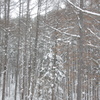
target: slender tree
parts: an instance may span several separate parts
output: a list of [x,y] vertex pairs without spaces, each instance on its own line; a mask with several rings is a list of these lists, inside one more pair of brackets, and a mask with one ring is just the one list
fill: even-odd
[[[79,60],[78,73],[78,78],[77,91],[77,100],[81,100],[81,91],[82,93],[81,89],[82,91],[81,86],[81,80],[82,76],[81,71],[82,73],[82,68],[84,67],[83,62],[83,36],[84,32],[83,29],[84,31],[83,26],[83,14],[81,10],[79,13],[79,36],[80,34],[79,43]],[[83,9],[83,0],[80,0],[80,8]]]
[[18,47],[17,45],[18,50],[16,51],[18,51],[17,54],[17,64],[16,69],[15,73],[16,71],[15,76],[15,93],[14,100],[17,100],[17,96],[18,86],[18,77],[19,63],[19,55],[20,41],[20,26],[22,25],[20,25],[21,11],[21,0],[19,0],[19,15],[18,28],[18,44],[17,42]]

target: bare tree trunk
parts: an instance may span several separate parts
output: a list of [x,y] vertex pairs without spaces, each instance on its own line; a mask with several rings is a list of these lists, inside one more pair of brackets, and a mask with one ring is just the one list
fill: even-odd
[[[57,44],[58,46],[57,41],[57,37],[58,33],[55,29],[54,34],[54,43],[55,41],[54,46],[54,57],[52,69],[53,80],[51,81],[53,81],[52,84],[53,85],[52,88],[52,100],[56,100],[56,96],[54,95],[56,95],[55,90],[55,80],[56,78],[55,73],[55,69],[57,66],[56,62],[57,64]],[[54,18],[54,22],[56,26],[54,27],[58,28],[58,18],[57,14],[58,16],[59,6],[59,0],[57,3],[57,8],[56,13]]]
[[[26,87],[26,93],[25,94],[27,97],[26,96],[25,100],[28,100],[28,97],[29,90],[30,82],[29,84],[30,80],[29,82],[30,78],[30,74],[32,74],[28,72],[30,72],[30,66],[27,64],[26,65],[26,85],[27,89]],[[32,0],[27,0],[27,10],[26,15],[27,13],[26,18],[26,32],[27,34],[25,35],[30,34],[29,28],[30,22],[30,1]],[[27,37],[26,39],[26,44],[27,42]],[[25,61],[27,62],[27,60]],[[30,36],[30,38],[31,38],[31,37]],[[30,40],[31,42],[31,39]],[[31,49],[31,48],[30,47],[30,49]],[[31,56],[31,55],[30,54],[30,56]],[[27,56],[26,55],[26,57],[27,57]]]
[[[0,3],[0,22],[1,20],[1,1]],[[0,30],[0,44],[2,39],[1,38],[1,27]],[[0,64],[0,80],[1,78],[1,62]],[[1,80],[0,83],[1,85]],[[1,43],[0,45],[1,47]]]
[[[38,0],[38,6],[37,13],[37,17],[36,30],[35,40],[34,53],[34,59],[33,64],[34,68],[32,69],[35,69],[35,75],[34,82],[32,84],[32,95],[31,100],[33,99],[34,90],[34,86],[38,85],[35,83],[37,83],[38,75],[38,70],[37,61],[38,51],[37,53],[38,45],[38,41],[39,27],[40,18],[41,4],[41,0]],[[38,95],[39,97],[39,94]]]
[[67,96],[68,100],[70,100],[70,83],[69,85],[70,80],[69,69],[70,68],[69,65],[70,67],[69,62],[69,44],[68,42],[67,49],[67,60],[66,73],[67,82],[66,83],[67,92]]
[[21,0],[19,0],[19,20],[18,33],[18,39],[17,50],[18,48],[17,52],[18,50],[17,55],[17,65],[15,71],[16,69],[15,73],[16,71],[15,76],[15,91],[14,100],[17,100],[17,96],[18,84],[18,74],[19,62],[19,53],[20,41],[20,22],[21,10]]
[[[81,71],[84,66],[83,63],[83,33],[84,35],[83,30],[83,14],[81,10],[79,13],[79,36],[80,34],[79,43],[79,60],[78,73],[78,78],[77,91],[77,100],[81,100],[81,91],[82,93],[81,89],[82,91],[81,86],[81,77],[82,79]],[[80,0],[80,8],[84,9],[83,8],[83,0]]]
[[[5,53],[4,56],[4,70],[3,79],[3,83],[2,96],[2,100],[5,100],[5,93],[6,81],[7,67],[7,53],[8,39],[8,33],[6,29],[5,35],[3,36],[5,36],[4,39],[5,39],[4,48]],[[10,0],[7,1],[5,0],[4,4],[5,2],[5,28],[7,28],[9,24],[9,19],[10,5]]]

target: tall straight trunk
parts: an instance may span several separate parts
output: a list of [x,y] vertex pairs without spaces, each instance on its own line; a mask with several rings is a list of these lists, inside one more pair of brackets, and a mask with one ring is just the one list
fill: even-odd
[[[52,100],[55,100],[56,98],[55,93],[56,95],[55,90],[55,77],[56,79],[55,73],[55,69],[57,65],[56,62],[57,64],[57,44],[58,46],[57,41],[57,36],[58,34],[56,30],[54,32],[54,43],[55,41],[54,48],[54,59],[52,69],[53,80],[51,81],[53,81],[52,92]],[[56,13],[54,19],[54,23],[57,25],[54,27],[58,28],[58,19],[57,15],[59,10],[59,1],[57,4],[57,8]],[[57,84],[58,84],[58,83],[57,82]]]
[[[2,100],[5,100],[5,95],[6,81],[6,77],[7,71],[6,73],[7,69],[7,50],[8,46],[7,48],[8,44],[8,33],[6,29],[4,36],[5,41],[4,39],[5,43],[4,41],[4,70],[3,79],[3,83],[2,96]],[[4,3],[5,3],[4,7],[5,15],[5,28],[7,28],[9,24],[9,20],[10,6],[10,0],[6,1],[8,0],[5,0]]]
[[67,87],[66,85],[67,89],[67,95],[68,93],[67,97],[68,95],[68,100],[70,100],[70,83],[69,85],[70,81],[70,76],[69,67],[70,69],[69,60],[70,62],[69,57],[69,44],[68,42],[67,49],[67,65],[66,72],[67,82],[66,83]]
[[57,52],[56,47],[57,49],[57,37],[56,36],[57,34],[55,30],[56,35],[55,33],[55,41],[54,54],[54,60],[52,68],[53,74],[53,80],[52,93],[52,100],[55,100],[55,72],[57,57],[56,59]]
[[[32,44],[31,33],[30,35],[30,47],[29,45],[30,49],[30,51],[29,49],[30,53],[29,65],[28,70],[28,96],[30,96],[30,95],[31,89],[30,91],[31,87],[31,76],[32,72],[31,74],[32,66],[32,49],[31,51],[32,46],[31,48]],[[27,99],[30,100],[30,97]]]
[[[33,69],[35,69],[35,73],[34,77],[35,75],[34,79],[34,83],[32,83],[32,95],[31,100],[33,99],[34,90],[34,86],[38,85],[35,83],[37,83],[38,73],[37,59],[38,53],[37,54],[38,45],[38,41],[39,27],[40,18],[41,6],[41,0],[38,0],[38,6],[37,13],[37,17],[36,30],[36,34],[35,39],[34,43],[35,41],[34,52],[34,58],[33,65]],[[34,72],[34,71],[33,70],[33,72]],[[38,95],[39,95],[39,94],[38,93]]]
[[[9,68],[8,66],[6,75],[7,81],[6,79],[6,84],[7,90],[6,88],[7,94],[8,95],[10,96],[10,78],[8,77],[10,77],[8,73],[10,72],[8,72]],[[9,24],[10,14],[10,0],[8,0],[7,3],[7,28],[9,28]],[[7,32],[7,36],[8,35],[7,37],[9,36],[9,32]],[[8,38],[7,40],[7,46],[8,44]],[[8,30],[7,29],[7,31],[8,31]],[[8,54],[8,53],[7,52],[7,54]],[[8,57],[8,59],[9,59],[9,58]],[[7,61],[8,63],[8,60]]]
[[[27,100],[28,98],[29,90],[29,86],[30,82],[29,84],[30,80],[29,82],[30,74],[32,74],[28,72],[30,72],[30,68],[28,64],[28,67],[26,63],[26,75],[27,73],[26,77],[25,81],[26,79],[26,85],[27,89],[26,87],[26,91],[25,95],[28,96],[24,99]],[[28,30],[29,29],[30,21],[30,1],[32,0],[27,0],[27,10],[26,15],[27,13],[26,22],[26,34],[27,32],[26,37],[28,33],[29,34],[30,34]],[[26,39],[26,44],[27,42],[27,37]],[[30,38],[31,38],[31,37],[30,36]],[[31,39],[30,40],[31,42]],[[30,49],[31,49],[31,48],[30,47]],[[31,56],[31,55],[30,54],[30,56]],[[28,76],[29,76],[29,77],[28,78]]]
[[20,22],[21,10],[21,0],[19,0],[19,20],[18,33],[18,38],[17,51],[17,64],[16,69],[15,73],[16,71],[15,76],[15,91],[14,100],[17,100],[17,95],[18,83],[18,73],[19,61],[19,51],[20,39]]
[[38,40],[39,28],[39,22],[40,18],[39,20],[40,16],[41,5],[41,1],[39,0],[38,0],[38,4],[37,17],[37,24],[36,22],[37,26],[36,24],[36,30],[35,43],[34,54],[35,52],[34,57],[34,67],[36,67],[37,55],[37,50]]
[[[0,84],[1,84],[2,56],[0,58],[1,59],[1,65],[0,65]],[[1,43],[0,46],[2,46],[2,33],[1,33],[1,28],[0,28],[0,42]],[[1,4],[0,4],[0,21],[1,21]],[[0,2],[1,3],[1,2]]]
[[27,100],[28,92],[28,81],[27,83],[28,79],[27,80],[28,76],[28,72],[27,59],[27,42],[28,38],[27,37],[29,33],[28,34],[29,22],[29,6],[30,0],[27,0],[27,5],[26,18],[26,25],[25,34],[24,39],[25,37],[24,48],[24,62],[23,75],[23,89],[22,96],[22,100],[24,99]]
[[[6,76],[7,62],[7,45],[8,35],[6,31],[4,37],[5,35],[4,40],[5,38],[4,42],[5,40],[4,47],[4,52],[5,50],[4,55],[4,70],[3,79],[3,83],[2,96],[2,100],[5,100],[5,92],[6,80]],[[6,0],[4,1],[5,5],[4,7],[6,8],[4,8],[5,14],[5,28],[7,28],[7,1]]]
[[10,14],[9,16],[10,12],[10,0],[8,0],[8,4],[6,5],[8,5],[7,14],[7,22],[9,25],[9,20]]
[[[81,86],[81,77],[82,79],[81,71],[83,66],[84,68],[83,61],[83,33],[84,35],[83,30],[83,14],[81,10],[79,13],[79,36],[80,34],[79,43],[79,60],[78,73],[78,78],[77,91],[77,100],[81,100],[81,91],[82,93],[81,89],[82,91]],[[80,8],[83,9],[83,0],[80,0]]]

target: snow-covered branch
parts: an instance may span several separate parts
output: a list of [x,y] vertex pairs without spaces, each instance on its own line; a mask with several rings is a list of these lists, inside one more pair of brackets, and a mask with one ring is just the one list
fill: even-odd
[[47,26],[56,31],[62,34],[63,34],[73,37],[79,37],[77,38],[81,37],[79,35],[69,34],[71,33],[62,32],[58,29],[51,26],[47,24],[46,23]]
[[98,13],[93,12],[86,10],[83,9],[75,5],[69,0],[67,0],[69,4],[70,4],[76,8],[77,9],[83,12],[83,13],[92,14],[90,15],[100,16],[100,14]]
[[93,61],[98,65],[100,65],[98,61],[92,58]]
[[95,34],[90,28],[87,28],[87,30],[89,30],[95,37],[96,35],[96,39],[97,37],[100,41],[100,37]]
[[100,49],[100,46],[98,46],[91,44],[85,44],[88,46]]

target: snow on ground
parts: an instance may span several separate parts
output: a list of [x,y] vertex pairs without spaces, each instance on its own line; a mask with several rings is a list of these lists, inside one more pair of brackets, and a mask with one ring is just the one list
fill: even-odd
[[[15,90],[15,84],[10,82],[10,87],[8,87],[8,90],[10,90],[10,93],[9,94],[5,96],[5,100],[14,100]],[[1,81],[0,88],[0,100],[2,100],[2,87],[1,89],[2,84],[2,80],[0,80]],[[17,94],[18,92],[17,96],[17,100],[20,100],[19,96],[20,98],[18,91]]]

